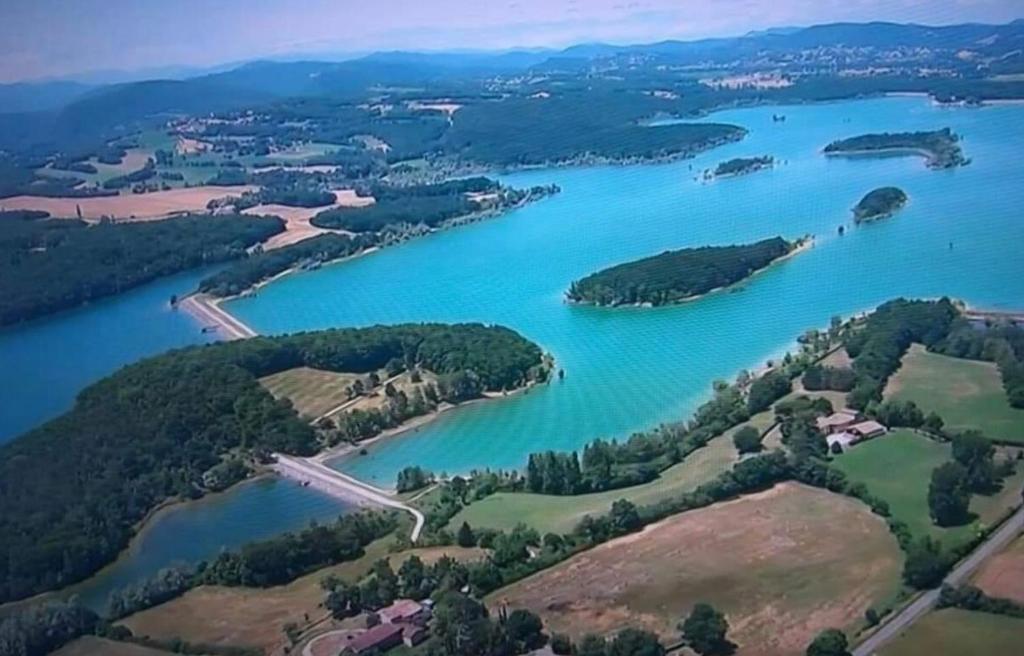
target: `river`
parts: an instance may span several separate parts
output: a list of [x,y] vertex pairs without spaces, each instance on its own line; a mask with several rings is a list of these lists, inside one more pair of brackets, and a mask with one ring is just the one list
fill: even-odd
[[[986,309],[1020,308],[1024,303],[1024,167],[1020,167],[1018,147],[1024,137],[1024,107],[941,108],[921,98],[878,98],[839,103],[746,108],[719,112],[705,119],[739,124],[749,129],[747,138],[686,161],[648,166],[542,169],[502,176],[512,186],[557,183],[563,192],[498,218],[432,235],[361,258],[286,277],[224,306],[258,331],[271,334],[336,326],[417,321],[478,321],[508,325],[553,353],[567,377],[526,394],[457,409],[410,434],[371,445],[368,453],[332,465],[373,483],[391,486],[398,470],[411,463],[446,473],[523,466],[527,453],[545,449],[574,449],[598,437],[616,437],[686,416],[711,393],[711,383],[783,354],[806,328],[826,326],[832,316],[858,313],[894,296],[954,296]],[[157,337],[164,322],[179,322],[162,307],[139,308],[138,314],[103,312],[87,321],[70,312],[54,318],[60,329],[37,323],[0,335],[0,355],[38,363],[0,371],[5,390],[1,428],[11,435],[69,405],[74,389],[136,357],[178,344]],[[257,482],[159,515],[129,553],[82,592],[95,601],[114,585],[143,577],[174,560],[208,557],[220,549],[338,513],[338,505],[313,491],[280,482]],[[809,233],[818,236],[815,247],[750,279],[738,289],[674,307],[608,309],[566,305],[562,296],[571,281],[608,265],[686,246],[748,242],[776,235],[793,238]],[[918,157],[825,158],[820,149],[834,139],[869,132],[935,129],[949,126],[962,136],[969,167],[930,171]],[[890,220],[853,228],[850,209],[871,188],[901,186],[911,198],[907,206]],[[777,158],[775,169],[704,184],[694,178],[724,159],[764,154]],[[80,365],[60,360],[93,344],[98,365],[88,372],[69,371]],[[60,394],[26,414],[19,406],[47,396],[51,384]],[[145,346],[125,354],[116,348],[118,339]],[[784,124],[771,121],[780,112],[788,117]],[[199,340],[194,329],[181,343]]]

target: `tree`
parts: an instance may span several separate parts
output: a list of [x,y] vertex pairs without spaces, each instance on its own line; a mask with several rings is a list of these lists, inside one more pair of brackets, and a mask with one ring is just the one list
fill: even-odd
[[940,543],[929,536],[925,536],[911,544],[907,551],[903,575],[904,580],[910,585],[918,589],[928,589],[939,585],[943,577],[951,564],[949,558],[944,556]]
[[733,441],[737,451],[741,454],[759,452],[762,447],[762,438],[760,432],[752,426],[746,425],[737,430],[733,436]]
[[988,492],[992,491],[996,483],[995,467],[993,461],[995,450],[993,444],[978,431],[967,431],[955,436],[952,441],[952,453],[954,460],[962,465],[966,471],[966,482],[968,489],[974,492]]
[[468,523],[464,521],[459,528],[457,533],[456,542],[461,547],[472,547],[476,545],[477,539],[472,529]]
[[791,380],[785,375],[776,371],[771,371],[757,379],[751,384],[747,402],[747,409],[750,414],[755,414],[769,408],[772,403],[789,393],[792,389]]
[[504,627],[508,636],[515,644],[517,654],[537,649],[544,645],[546,639],[543,633],[543,625],[541,620],[536,614],[524,609],[516,609],[511,612],[504,621]]
[[417,466],[410,466],[401,470],[397,477],[396,487],[398,492],[402,493],[417,490],[427,486],[433,481],[433,475]]
[[806,656],[851,656],[848,647],[848,640],[844,633],[837,629],[832,628],[821,631],[808,647],[806,651]]
[[726,637],[728,629],[728,623],[724,615],[709,604],[701,602],[695,605],[690,614],[680,626],[683,638],[693,650],[702,656],[707,656],[731,653],[733,647]]
[[603,637],[592,634],[585,634],[576,646],[575,652],[575,656],[607,656],[607,642]]
[[618,535],[626,534],[634,531],[640,528],[642,524],[635,505],[631,502],[625,499],[619,499],[612,504],[610,516],[614,532]]
[[943,527],[961,525],[967,522],[970,516],[969,511],[970,494],[967,484],[967,470],[957,462],[948,462],[939,466],[933,471],[928,493],[928,501],[930,513],[936,524]]
[[606,651],[607,656],[663,656],[665,651],[658,639],[653,633],[633,628],[627,628],[620,631],[613,640],[608,643]]
[[550,644],[552,652],[558,656],[570,656],[572,653],[572,644],[569,636],[561,633],[554,633],[551,637]]

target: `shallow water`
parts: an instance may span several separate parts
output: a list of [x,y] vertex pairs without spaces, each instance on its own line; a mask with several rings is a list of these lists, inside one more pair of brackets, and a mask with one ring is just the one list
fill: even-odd
[[[553,353],[568,376],[528,394],[454,411],[410,435],[371,446],[367,454],[334,465],[369,481],[390,486],[400,468],[415,463],[441,473],[522,466],[528,453],[544,449],[575,449],[598,437],[617,437],[689,414],[710,392],[711,382],[780,355],[808,328],[826,325],[831,317],[862,311],[894,296],[954,296],[988,308],[1019,307],[1024,301],[1024,216],[1024,177],[1016,150],[1024,134],[1024,108],[945,109],[916,98],[887,98],[843,103],[740,109],[717,113],[705,120],[739,123],[751,131],[746,139],[683,162],[668,165],[527,171],[504,177],[505,182],[519,186],[557,182],[563,193],[500,218],[424,238],[368,257],[285,278],[226,307],[260,332],[277,333],[333,326],[418,321],[479,321],[509,325]],[[566,305],[561,297],[571,281],[608,265],[680,247],[748,242],[775,235],[794,238],[808,233],[818,235],[815,248],[750,279],[738,293],[722,293],[676,307],[607,309]],[[948,126],[962,135],[971,166],[947,171],[927,170],[921,157],[829,159],[819,152],[831,140],[866,132],[934,129]],[[897,184],[909,193],[910,204],[892,220],[852,229],[849,209],[872,187]],[[772,154],[779,162],[775,169],[705,184],[693,180],[700,171],[730,157]],[[775,124],[770,116],[782,111],[789,119]],[[847,236],[836,236],[840,224],[847,224]]]

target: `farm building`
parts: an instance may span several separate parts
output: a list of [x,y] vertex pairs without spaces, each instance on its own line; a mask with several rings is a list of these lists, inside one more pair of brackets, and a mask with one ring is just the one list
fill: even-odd
[[404,629],[402,625],[388,624],[380,624],[369,629],[355,637],[342,649],[341,654],[348,656],[359,656],[369,653],[382,653],[402,643]]
[[411,623],[416,624],[425,622],[429,618],[429,613],[423,605],[411,599],[399,599],[390,605],[377,611],[377,615],[381,623],[386,624],[390,624]]
[[861,416],[857,411],[849,409],[843,409],[825,417],[820,417],[816,420],[818,429],[823,433],[827,435],[845,431],[851,426],[861,421]]

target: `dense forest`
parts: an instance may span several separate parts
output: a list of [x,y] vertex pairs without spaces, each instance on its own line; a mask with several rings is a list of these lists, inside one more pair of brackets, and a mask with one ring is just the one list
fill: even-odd
[[256,284],[296,266],[310,266],[348,256],[375,245],[378,241],[376,235],[372,233],[358,235],[354,237],[334,233],[320,235],[277,249],[257,252],[234,262],[224,269],[202,280],[199,285],[199,291],[221,297],[233,296],[242,292]]
[[288,401],[273,399],[256,378],[299,366],[335,371],[364,373],[379,369],[395,359],[442,375],[469,372],[486,391],[516,388],[540,373],[541,349],[509,329],[495,326],[425,324],[322,331],[279,337],[263,337],[178,350],[131,365],[83,390],[70,412],[0,447],[0,554],[0,601],[16,599],[81,580],[112,560],[127,543],[137,523],[166,498],[190,498],[204,494],[204,474],[234,453],[259,460],[273,451],[307,455],[317,451],[320,443],[314,429],[299,419]]
[[927,154],[929,168],[950,168],[968,164],[969,160],[965,158],[959,145],[959,136],[955,134],[948,127],[941,130],[897,133],[867,134],[835,141],[826,146],[824,152],[828,154],[840,155],[851,154],[864,154],[892,150],[918,150]]
[[247,248],[284,230],[284,222],[277,217],[193,215],[162,221],[88,224],[76,219],[52,219],[40,212],[0,212],[0,325],[24,321],[127,290],[165,275],[242,256]]
[[607,306],[634,304],[650,304],[656,306],[677,302],[738,282],[790,252],[800,244],[775,237],[748,245],[713,246],[667,251],[659,255],[611,267],[572,283],[567,295],[571,301]]
[[855,223],[868,222],[889,217],[904,206],[908,199],[906,193],[901,189],[889,186],[875,189],[867,193],[857,204],[853,209]]

